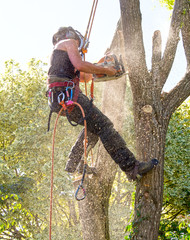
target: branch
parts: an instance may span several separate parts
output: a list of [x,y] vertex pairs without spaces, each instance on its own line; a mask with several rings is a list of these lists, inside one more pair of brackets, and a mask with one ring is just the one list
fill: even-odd
[[161,75],[162,77],[161,82],[161,86],[163,87],[167,79],[172,67],[174,60],[177,48],[178,43],[180,39],[179,36],[179,34],[183,18],[183,13],[185,5],[185,1],[187,0],[176,0],[174,6],[171,22],[168,39],[167,40],[166,46],[163,57],[161,63]]
[[160,30],[159,32],[158,30],[154,32],[152,43],[153,47],[152,48],[152,69],[151,67],[152,77],[153,81],[155,81],[154,85],[156,88],[157,89],[162,89],[161,85],[160,87],[160,82],[157,82],[161,79],[158,77],[160,73],[160,66],[162,51],[162,42]]
[[166,118],[170,117],[173,112],[174,112],[176,108],[180,106],[183,102],[190,94],[190,70],[189,70],[181,81],[167,94],[163,100],[163,106],[165,114],[164,119],[166,116]]
[[[125,43],[125,47],[126,59],[129,72],[129,77],[133,79],[133,83],[132,84],[136,82],[136,83],[140,84],[140,79],[145,79],[149,76],[146,64],[145,56],[145,52],[143,40],[143,35],[142,31],[141,18],[140,5],[139,0],[120,0],[121,17],[123,30],[123,34]],[[141,83],[142,86],[145,83]]]
[[[182,208],[181,210],[180,210],[172,216],[171,216],[167,219],[170,220],[171,223],[183,210]],[[168,225],[168,224],[167,223],[167,225]]]
[[190,69],[190,2],[188,3],[187,1],[187,6],[185,10],[184,11],[184,20],[182,30],[182,34],[183,44],[184,48],[187,61],[188,69]]

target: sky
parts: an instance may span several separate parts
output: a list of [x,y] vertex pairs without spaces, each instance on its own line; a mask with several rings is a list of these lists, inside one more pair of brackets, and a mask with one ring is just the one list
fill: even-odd
[[[12,59],[24,66],[32,58],[41,59],[47,63],[52,50],[52,36],[60,26],[71,26],[79,31],[84,35],[87,27],[93,0],[0,0],[0,27],[1,31],[0,46],[0,72],[2,72],[6,60]],[[86,55],[86,60],[92,62],[96,62],[103,56],[106,49],[110,46],[120,15],[120,11],[119,0],[99,0],[90,38],[90,43],[88,51]],[[148,69],[151,65],[152,43],[152,37],[155,30],[160,30],[163,38],[163,50],[167,37],[171,13],[165,8],[161,7],[158,0],[140,0],[141,6],[143,33]],[[186,66],[186,62],[181,42],[178,48],[175,62],[172,71],[165,87],[165,91],[169,91],[185,73]]]

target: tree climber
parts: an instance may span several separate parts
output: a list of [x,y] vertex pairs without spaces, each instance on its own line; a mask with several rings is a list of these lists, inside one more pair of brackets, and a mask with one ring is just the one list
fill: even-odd
[[[81,91],[77,89],[77,77],[82,77],[83,73],[92,74],[105,74],[109,76],[113,76],[116,74],[116,70],[112,67],[105,68],[101,66],[97,66],[91,63],[82,60],[80,53],[84,38],[79,32],[70,27],[61,27],[53,36],[53,42],[54,48],[50,60],[50,65],[48,73],[48,93],[49,105],[52,112],[58,113],[61,108],[60,101],[63,100],[67,101],[73,94],[73,99],[77,97],[76,101],[81,105],[84,110],[86,118],[88,134],[88,141],[97,142],[98,138],[101,140],[106,150],[112,158],[126,174],[130,180],[136,180],[137,175],[142,175],[150,171],[158,162],[155,158],[147,162],[141,162],[137,161],[132,152],[128,149],[124,140],[114,128],[112,123]],[[74,106],[69,114],[69,119],[72,121],[83,125],[81,110],[76,106]],[[79,162],[76,161],[73,168],[71,161],[66,165],[66,171],[70,172],[74,172]],[[76,150],[77,144],[75,144],[74,150]],[[80,161],[81,156],[79,156]]]

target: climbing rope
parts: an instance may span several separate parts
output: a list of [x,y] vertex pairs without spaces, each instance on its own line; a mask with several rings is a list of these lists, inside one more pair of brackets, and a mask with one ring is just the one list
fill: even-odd
[[[78,188],[75,194],[76,199],[79,201],[84,199],[86,195],[85,188],[84,190],[83,184],[84,179],[86,171],[87,163],[87,125],[84,111],[82,107],[79,103],[75,102],[70,102],[69,106],[76,105],[80,108],[84,121],[85,132],[84,133],[84,167],[83,174],[82,178],[81,183]],[[64,101],[63,101],[59,103],[63,106],[62,107],[58,114],[56,119],[53,133],[52,144],[52,159],[51,176],[51,180],[50,199],[50,209],[49,228],[49,240],[51,240],[52,219],[53,198],[53,183],[54,165],[54,153],[55,139],[56,129],[59,117],[61,115],[62,111],[66,111],[67,109],[67,105],[65,105]],[[80,189],[82,189],[83,191],[83,197],[81,198],[78,197],[78,194]]]
[[[85,54],[87,53],[87,49],[88,45],[91,32],[93,23],[94,21],[94,19],[97,7],[98,1],[99,0],[94,0],[92,6],[90,15],[86,30],[86,32],[84,36],[83,44],[82,49],[82,55],[84,62],[85,60]],[[84,78],[85,86],[85,93],[87,97],[87,83]],[[92,78],[91,91],[91,100],[92,98],[93,92],[92,94],[93,88],[93,80]]]
[[[82,49],[83,54],[85,54],[87,52],[87,48],[90,36],[93,23],[95,14],[96,12],[98,1],[99,0],[94,0],[93,3],[89,19],[88,24],[86,30],[86,32],[84,38]],[[87,40],[87,45],[86,43]]]

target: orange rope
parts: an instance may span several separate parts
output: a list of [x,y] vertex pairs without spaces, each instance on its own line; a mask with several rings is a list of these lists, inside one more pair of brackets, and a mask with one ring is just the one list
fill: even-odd
[[53,199],[53,179],[54,163],[54,153],[55,137],[56,130],[58,119],[61,113],[64,109],[63,107],[62,107],[57,116],[56,120],[53,134],[52,149],[52,161],[51,176],[51,183],[50,198],[50,218],[49,222],[50,220],[49,233],[49,240],[51,240],[51,232],[52,226],[51,228],[52,224],[52,215]]
[[[91,38],[90,37],[92,27],[93,23],[96,10],[98,2],[98,0],[97,0],[95,4],[96,4],[95,7],[93,14],[93,15],[90,28],[89,33],[87,39]],[[96,0],[94,0],[94,1],[95,1]]]
[[[67,109],[64,103],[64,102],[59,103],[62,104],[63,104],[61,109],[58,114],[56,119],[53,133],[52,148],[52,159],[51,176],[51,181],[50,198],[50,209],[49,226],[49,240],[51,240],[52,224],[52,217],[53,199],[53,181],[54,163],[54,155],[55,137],[56,129],[59,117],[60,116],[62,111]],[[84,111],[82,107],[79,103],[75,102],[74,102],[68,106],[75,105],[77,105],[80,109],[82,113],[82,115],[84,119],[84,125],[85,129],[84,138],[84,163],[87,164],[87,125],[85,117],[85,115]]]
[[[86,31],[84,38],[84,42],[85,44],[85,40],[88,39],[89,40],[91,30],[95,14],[97,6],[98,0],[94,0],[93,3],[89,19]],[[90,32],[88,32],[89,28],[90,26]]]

